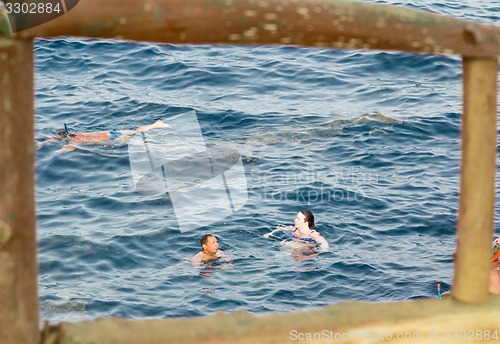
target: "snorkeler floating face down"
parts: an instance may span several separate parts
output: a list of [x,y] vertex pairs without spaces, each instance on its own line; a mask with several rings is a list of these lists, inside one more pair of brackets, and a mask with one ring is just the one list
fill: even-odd
[[139,127],[134,130],[122,130],[100,131],[84,133],[70,132],[65,122],[64,129],[57,131],[56,135],[42,142],[37,142],[36,145],[37,149],[41,149],[46,143],[62,140],[63,141],[67,141],[64,147],[63,147],[58,151],[71,151],[77,148],[77,146],[85,144],[103,144],[116,139],[126,140],[137,133],[141,132],[145,132],[152,129],[167,128],[171,126],[158,119],[154,124]]

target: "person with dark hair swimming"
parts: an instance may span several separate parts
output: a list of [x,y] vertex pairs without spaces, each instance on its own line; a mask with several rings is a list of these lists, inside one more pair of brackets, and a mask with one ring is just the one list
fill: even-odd
[[103,144],[116,139],[127,138],[139,132],[145,132],[152,129],[161,128],[169,128],[170,126],[159,119],[158,121],[150,125],[140,127],[134,130],[101,131],[86,133],[78,133],[69,131],[66,124],[64,124],[64,129],[57,131],[56,136],[50,138],[42,142],[36,143],[37,149],[41,149],[46,143],[48,143],[60,140],[67,141],[67,144],[62,147],[60,151],[73,151],[80,145],[99,144]]
[[200,244],[202,251],[198,253],[191,259],[191,263],[195,266],[200,266],[207,263],[214,262],[220,259],[220,258],[224,258],[228,261],[228,257],[223,250],[219,250],[218,246],[218,242],[215,236],[211,234],[204,234],[200,240]]
[[322,236],[320,234],[316,229],[314,216],[312,212],[308,210],[302,210],[296,215],[294,226],[279,226],[274,230],[268,233],[264,234],[264,238],[269,238],[273,234],[278,231],[282,231],[287,230],[292,231],[294,241],[309,244],[318,244],[322,251],[326,251],[329,249],[329,245],[325,238]]

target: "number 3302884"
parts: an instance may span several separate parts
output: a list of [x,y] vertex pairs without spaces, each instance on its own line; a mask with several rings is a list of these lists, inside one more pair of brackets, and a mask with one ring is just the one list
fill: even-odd
[[60,3],[56,3],[54,6],[52,3],[45,3],[5,3],[6,11],[9,14],[44,14],[59,13],[64,12],[60,5]]

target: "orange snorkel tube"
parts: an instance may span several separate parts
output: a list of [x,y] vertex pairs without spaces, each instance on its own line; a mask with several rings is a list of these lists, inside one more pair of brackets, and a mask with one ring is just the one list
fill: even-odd
[[492,249],[494,254],[492,260],[491,258],[491,262],[495,262],[496,260],[500,258],[500,245],[499,240],[500,238],[498,238],[493,241],[493,245]]
[[498,251],[493,257],[491,260],[491,262],[495,262],[499,257],[500,259],[500,251]]

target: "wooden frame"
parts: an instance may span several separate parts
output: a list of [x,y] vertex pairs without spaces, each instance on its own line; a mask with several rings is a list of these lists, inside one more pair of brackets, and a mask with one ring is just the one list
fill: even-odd
[[[0,296],[3,301],[0,310],[0,329],[3,344],[37,343],[39,338],[34,192],[34,176],[33,39],[66,36],[121,39],[167,43],[286,44],[334,48],[394,50],[421,53],[441,53],[462,55],[464,76],[461,179],[455,276],[453,284],[453,299],[439,304],[448,310],[450,330],[463,324],[460,319],[477,319],[471,327],[487,329],[492,319],[497,319],[500,299],[488,297],[488,263],[493,226],[496,161],[497,72],[500,49],[500,28],[404,8],[336,0],[144,0],[122,0],[118,3],[110,0],[84,0],[67,13],[42,25],[19,32],[12,30],[5,8],[0,5]],[[133,343],[199,342],[204,338],[202,330],[218,337],[210,342],[289,342],[290,338],[281,336],[295,314],[271,315],[265,322],[245,315],[236,314],[225,316],[211,316],[199,321],[190,319],[133,321],[113,319],[45,327],[43,338],[44,343],[113,342],[118,338]],[[341,306],[308,312],[306,324],[312,329],[330,319],[337,328],[366,328],[368,323],[379,327],[388,322],[400,328],[423,325],[432,318],[437,302],[432,300],[413,302],[410,307],[403,304]],[[392,310],[374,325],[375,319],[362,321],[367,315],[385,308]],[[401,307],[410,312],[405,323],[393,317]],[[176,333],[194,325],[202,329],[172,337],[166,329]],[[489,300],[489,305],[463,309],[458,302],[483,305]],[[335,317],[334,313],[349,313],[349,319]],[[442,326],[437,332],[446,333]],[[223,326],[228,321],[233,325]]]

